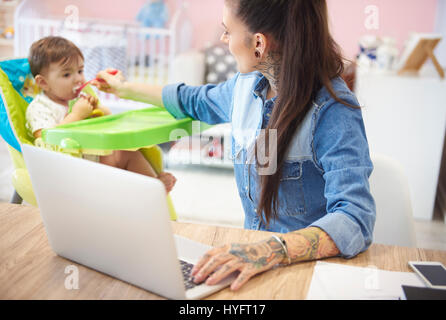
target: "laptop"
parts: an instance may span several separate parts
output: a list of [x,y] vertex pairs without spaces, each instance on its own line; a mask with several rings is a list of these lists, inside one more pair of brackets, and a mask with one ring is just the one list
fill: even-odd
[[199,299],[228,286],[237,274],[232,274],[213,287],[205,284],[195,285],[190,279],[190,268],[212,247],[173,234],[170,219],[164,186],[159,180],[90,161],[28,145],[22,145],[22,150],[50,245],[56,254],[60,256],[96,270],[154,293],[172,299]]

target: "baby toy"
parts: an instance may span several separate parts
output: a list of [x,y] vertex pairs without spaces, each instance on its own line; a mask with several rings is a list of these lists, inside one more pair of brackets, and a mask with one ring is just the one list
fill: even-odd
[[14,28],[12,27],[8,27],[3,30],[3,34],[2,35],[7,39],[12,39],[14,36]]
[[138,14],[136,19],[145,27],[158,28],[164,28],[166,23],[168,19],[168,10],[163,0],[149,0],[141,9]]

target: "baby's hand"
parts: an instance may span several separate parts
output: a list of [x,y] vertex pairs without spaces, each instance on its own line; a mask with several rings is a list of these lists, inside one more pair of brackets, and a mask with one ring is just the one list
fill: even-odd
[[86,97],[89,103],[92,105],[93,109],[97,109],[98,107],[98,103],[99,101],[97,97],[92,97],[94,96],[87,95]]
[[72,109],[72,113],[76,114],[80,119],[85,119],[91,116],[92,111],[97,107],[97,99],[91,96],[87,96],[81,95],[77,102],[74,104]]

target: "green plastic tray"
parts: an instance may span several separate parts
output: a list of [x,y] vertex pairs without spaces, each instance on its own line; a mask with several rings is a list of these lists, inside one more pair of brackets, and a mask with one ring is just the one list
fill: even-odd
[[163,108],[157,107],[149,107],[151,108],[129,111],[117,114],[84,120],[43,130],[42,133],[42,140],[47,144],[60,147],[64,149],[79,150],[131,150],[177,140],[182,137],[191,135],[209,129],[211,126],[202,122],[194,121],[190,118],[180,120],[176,120],[168,111]]

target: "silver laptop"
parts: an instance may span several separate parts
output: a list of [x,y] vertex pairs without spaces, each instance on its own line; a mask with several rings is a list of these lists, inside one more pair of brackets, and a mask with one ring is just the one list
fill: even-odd
[[50,245],[58,255],[94,269],[162,296],[173,299],[198,299],[224,288],[235,278],[234,274],[214,286],[201,285],[197,286],[191,281],[188,273],[191,268],[210,247],[188,239],[174,235],[172,231],[164,186],[159,180],[97,163],[27,145],[22,145],[23,152]]

